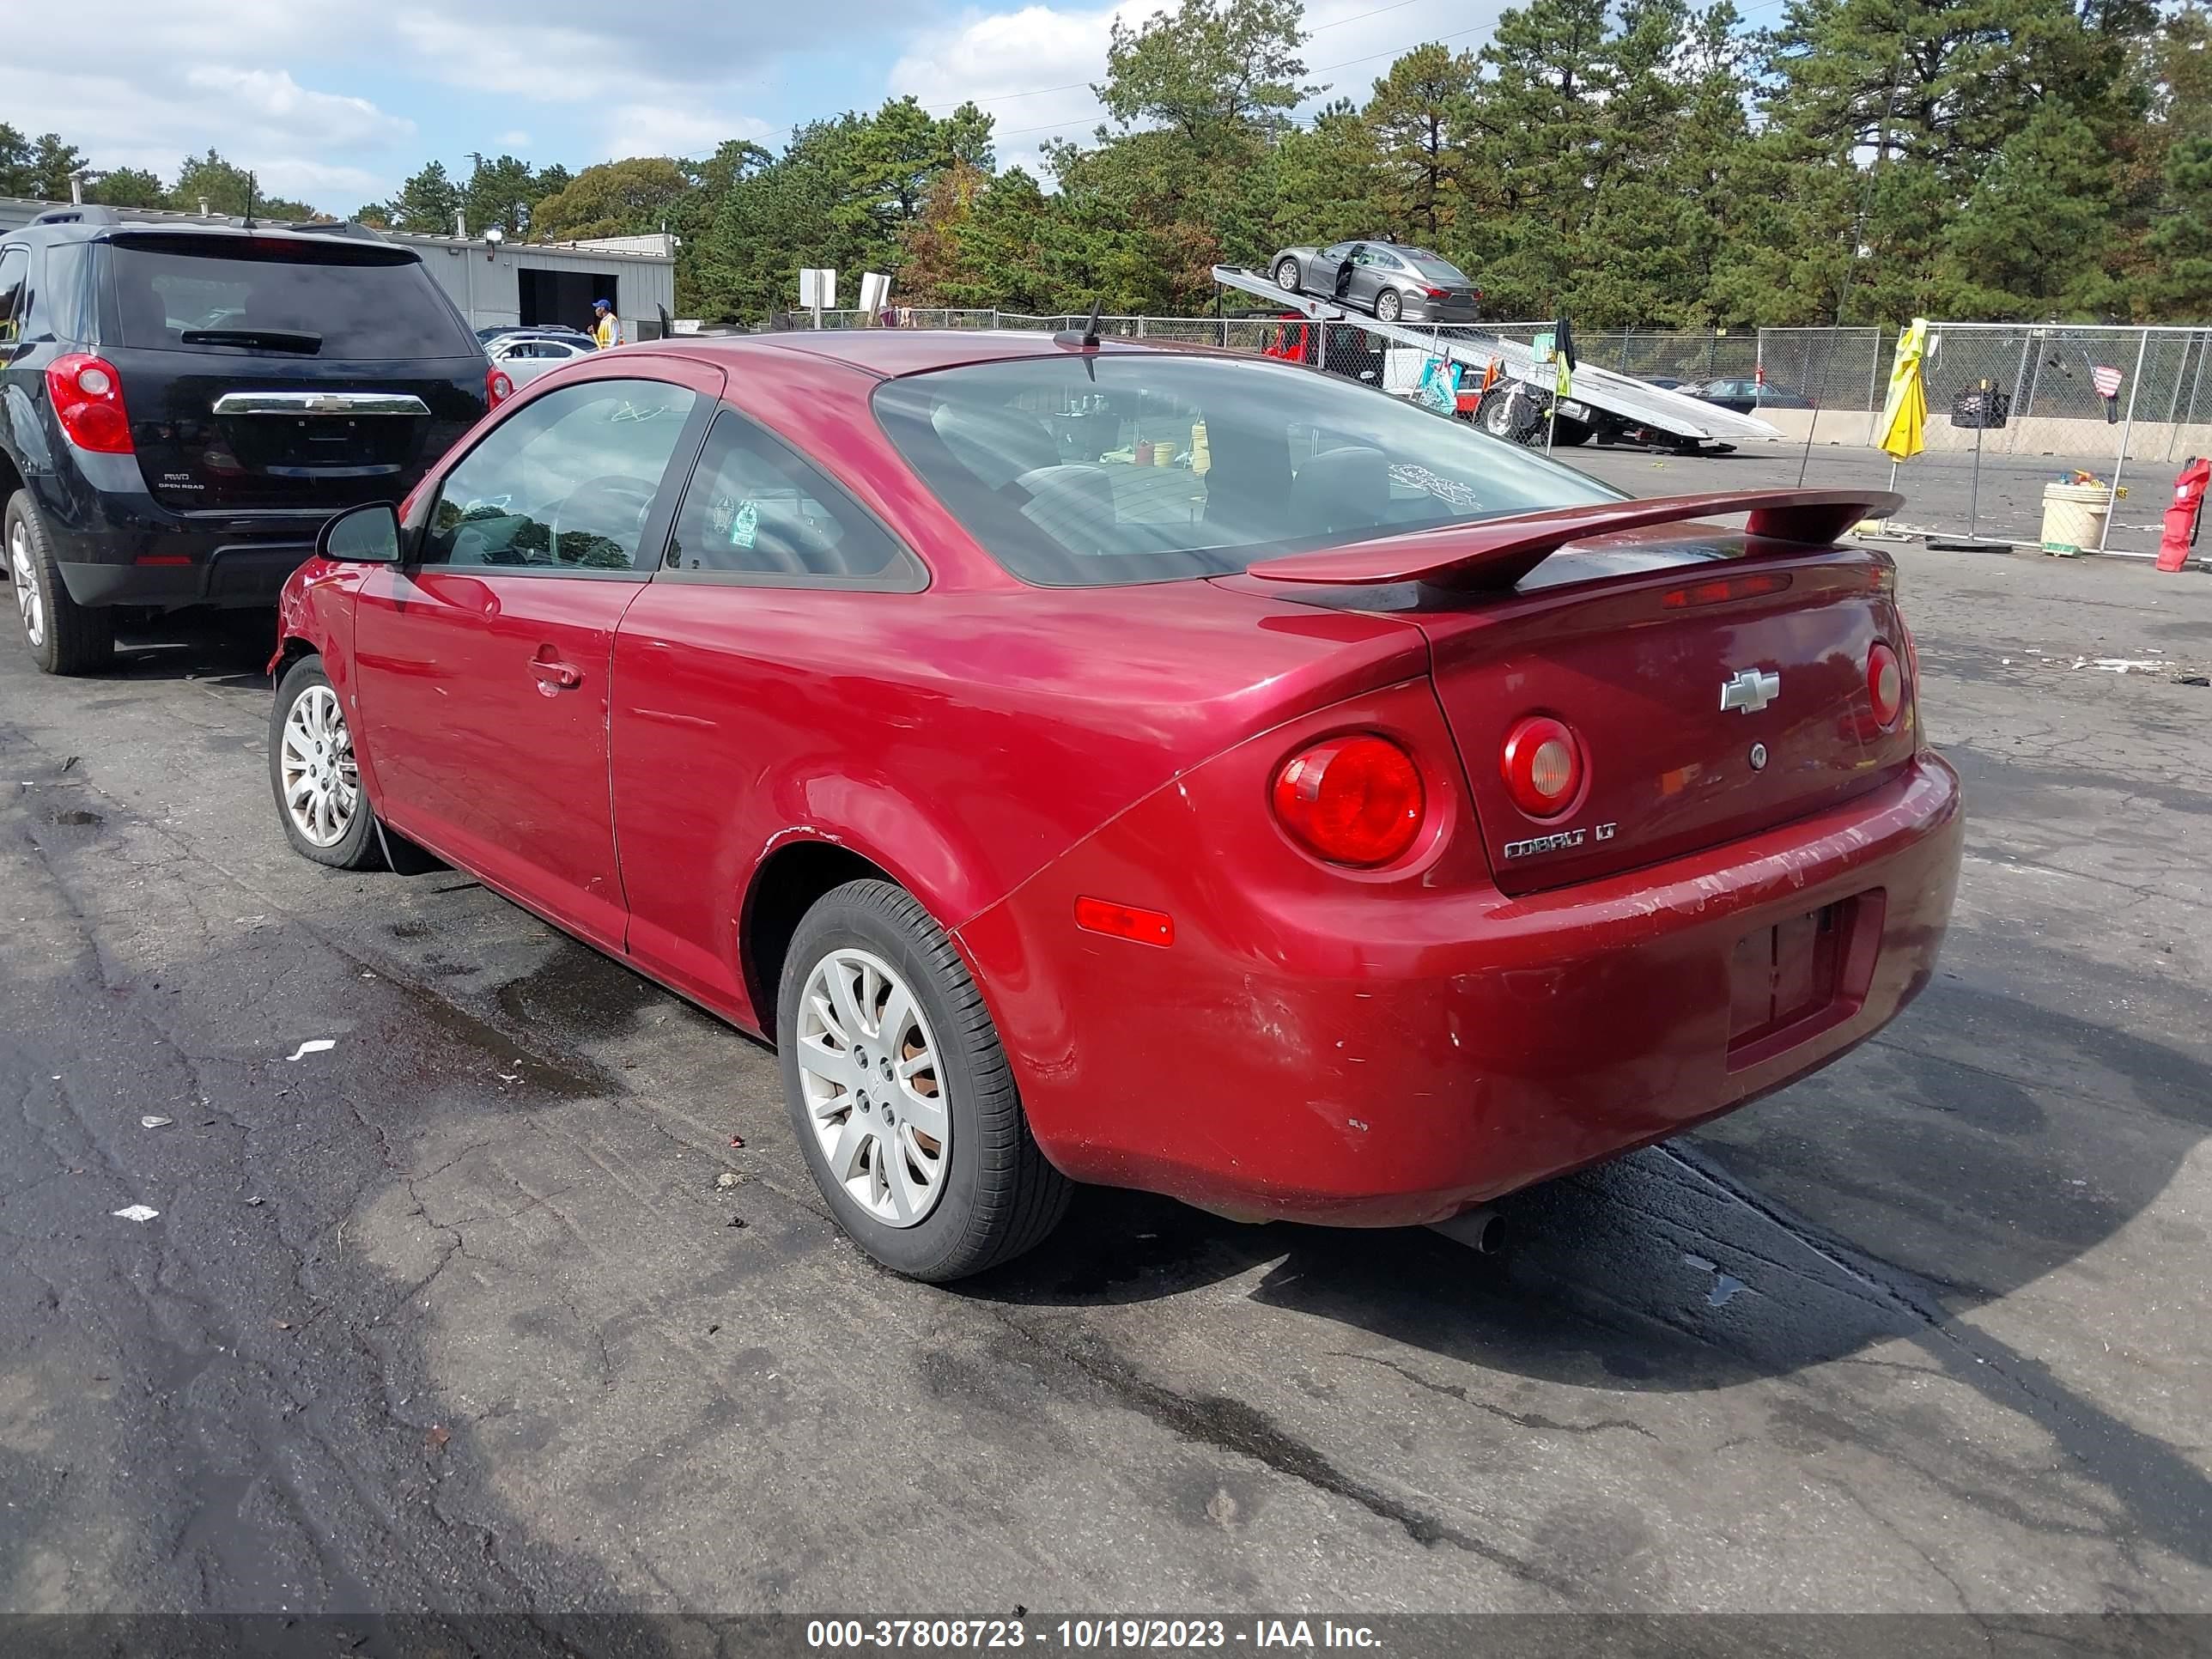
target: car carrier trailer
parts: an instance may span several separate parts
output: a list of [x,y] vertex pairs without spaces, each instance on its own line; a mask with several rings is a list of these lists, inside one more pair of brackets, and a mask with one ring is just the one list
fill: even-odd
[[[1482,374],[1494,362],[1500,378],[1473,412],[1476,423],[1498,436],[1541,441],[1543,418],[1555,383],[1553,365],[1539,362],[1528,346],[1470,325],[1387,324],[1328,301],[1292,292],[1249,270],[1216,265],[1212,272],[1215,283],[1279,307],[1285,321],[1299,317],[1312,324],[1325,356],[1327,336],[1335,325],[1357,329],[1376,339],[1464,364]],[[1573,370],[1571,397],[1558,401],[1559,430],[1574,432],[1573,442],[1590,435],[1647,439],[1685,449],[1780,439],[1784,435],[1769,422],[1584,362]]]

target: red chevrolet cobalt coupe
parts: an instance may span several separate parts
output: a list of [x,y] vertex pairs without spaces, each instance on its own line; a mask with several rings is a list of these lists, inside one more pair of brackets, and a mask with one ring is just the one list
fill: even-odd
[[1835,538],[1894,497],[1806,490],[1642,501],[1374,391],[1274,361],[1039,335],[875,331],[658,344],[598,354],[536,381],[466,437],[404,505],[341,515],[284,592],[270,764],[282,826],[301,854],[340,869],[368,866],[392,831],[779,1048],[793,1128],[838,1221],[883,1264],[929,1280],[969,1275],[1039,1242],[1079,1181],[1150,1188],[1226,1215],[1374,1226],[1431,1222],[1723,1113],[1830,1061],[1893,1018],[1928,980],[1951,907],[1963,825],[1955,775],[1921,740],[1912,656],[1887,556]]

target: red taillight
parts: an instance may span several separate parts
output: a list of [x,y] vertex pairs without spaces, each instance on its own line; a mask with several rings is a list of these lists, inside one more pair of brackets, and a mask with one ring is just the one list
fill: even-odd
[[98,453],[131,454],[134,448],[118,374],[112,364],[95,356],[75,352],[55,359],[45,370],[48,394],[58,422],[68,441],[79,449]]
[[1173,919],[1164,913],[1088,897],[1079,897],[1074,903],[1076,926],[1085,931],[1163,947],[1173,945],[1174,933]]
[[1431,300],[1442,300],[1448,297],[1448,290],[1433,287],[1424,289],[1426,295]]
[[1508,735],[1500,754],[1501,774],[1516,804],[1529,816],[1539,818],[1554,817],[1571,805],[1582,788],[1584,769],[1581,744],[1572,731],[1560,720],[1547,716],[1531,716],[1519,722]]
[[495,408],[514,394],[515,387],[511,378],[503,369],[495,366],[487,370],[486,390],[488,407]]
[[1867,671],[1867,682],[1872,709],[1878,722],[1885,727],[1893,725],[1902,710],[1905,686],[1904,673],[1896,652],[1887,644],[1877,641],[1870,650]]
[[1425,796],[1419,772],[1412,757],[1395,743],[1376,735],[1334,738],[1302,751],[1285,763],[1275,778],[1272,799],[1279,819],[1298,841],[1323,858],[1343,865],[1368,867],[1386,864],[1404,854],[1413,844],[1424,822]]

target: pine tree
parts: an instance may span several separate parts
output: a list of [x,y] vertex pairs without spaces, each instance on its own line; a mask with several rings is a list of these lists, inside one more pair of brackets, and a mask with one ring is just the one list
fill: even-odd
[[1474,89],[1480,67],[1474,54],[1431,42],[1395,60],[1386,75],[1374,81],[1372,95],[1362,112],[1380,159],[1377,199],[1385,228],[1405,238],[1441,246],[1458,222],[1462,204],[1462,174],[1468,164]]
[[1229,262],[1260,270],[1267,265],[1276,251],[1294,242],[1323,245],[1376,232],[1386,185],[1380,175],[1383,165],[1370,128],[1347,100],[1337,100],[1323,109],[1310,125],[1292,128],[1267,148],[1225,208],[1221,228],[1224,256]]
[[168,205],[168,193],[159,175],[149,169],[125,167],[98,174],[85,190],[85,200],[119,208],[161,208]]
[[1557,315],[1566,295],[1570,270],[1592,206],[1591,183],[1598,159],[1603,104],[1613,84],[1607,53],[1607,0],[1531,0],[1528,6],[1502,14],[1492,38],[1479,55],[1490,73],[1474,89],[1469,120],[1476,138],[1465,179],[1475,205],[1471,231],[1460,243],[1486,291],[1492,313],[1518,318]]
[[1969,198],[1942,234],[1934,273],[1933,309],[1941,314],[1997,320],[2113,317],[2122,311],[2122,292],[2099,258],[2113,212],[2118,179],[2112,158],[2090,121],[2056,98],[2039,107],[1982,172]]
[[520,238],[529,233],[532,207],[540,196],[547,193],[527,163],[511,155],[478,160],[461,195],[468,228],[473,235],[496,226],[508,238]]
[[398,193],[386,206],[386,215],[392,229],[421,234],[451,235],[465,198],[462,189],[448,175],[442,163],[433,161],[405,181]]
[[2148,297],[2154,315],[2172,319],[2201,321],[2212,317],[2212,131],[2187,137],[2170,149],[2166,169],[2166,210],[2148,239],[2152,264]]

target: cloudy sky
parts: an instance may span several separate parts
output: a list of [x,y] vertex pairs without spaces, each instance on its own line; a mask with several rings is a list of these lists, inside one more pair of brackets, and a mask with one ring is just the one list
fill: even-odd
[[[76,72],[13,73],[0,88],[0,118],[31,134],[58,130],[101,167],[145,166],[173,179],[180,156],[210,147],[256,170],[267,190],[342,212],[389,194],[409,172],[433,157],[465,174],[471,150],[579,167],[625,155],[703,153],[725,137],[746,137],[778,149],[793,124],[906,93],[946,109],[970,96],[998,117],[1002,162],[1029,161],[1048,137],[1087,135],[1099,114],[1085,83],[1100,78],[1112,16],[1148,15],[1162,0],[1118,7],[884,0],[801,6],[781,0],[661,0],[643,6],[568,0],[451,0],[443,9],[386,0],[73,0],[71,36],[89,45]],[[1307,0],[1309,77],[1359,99],[1395,54],[1429,38],[1479,46],[1496,0]]]

